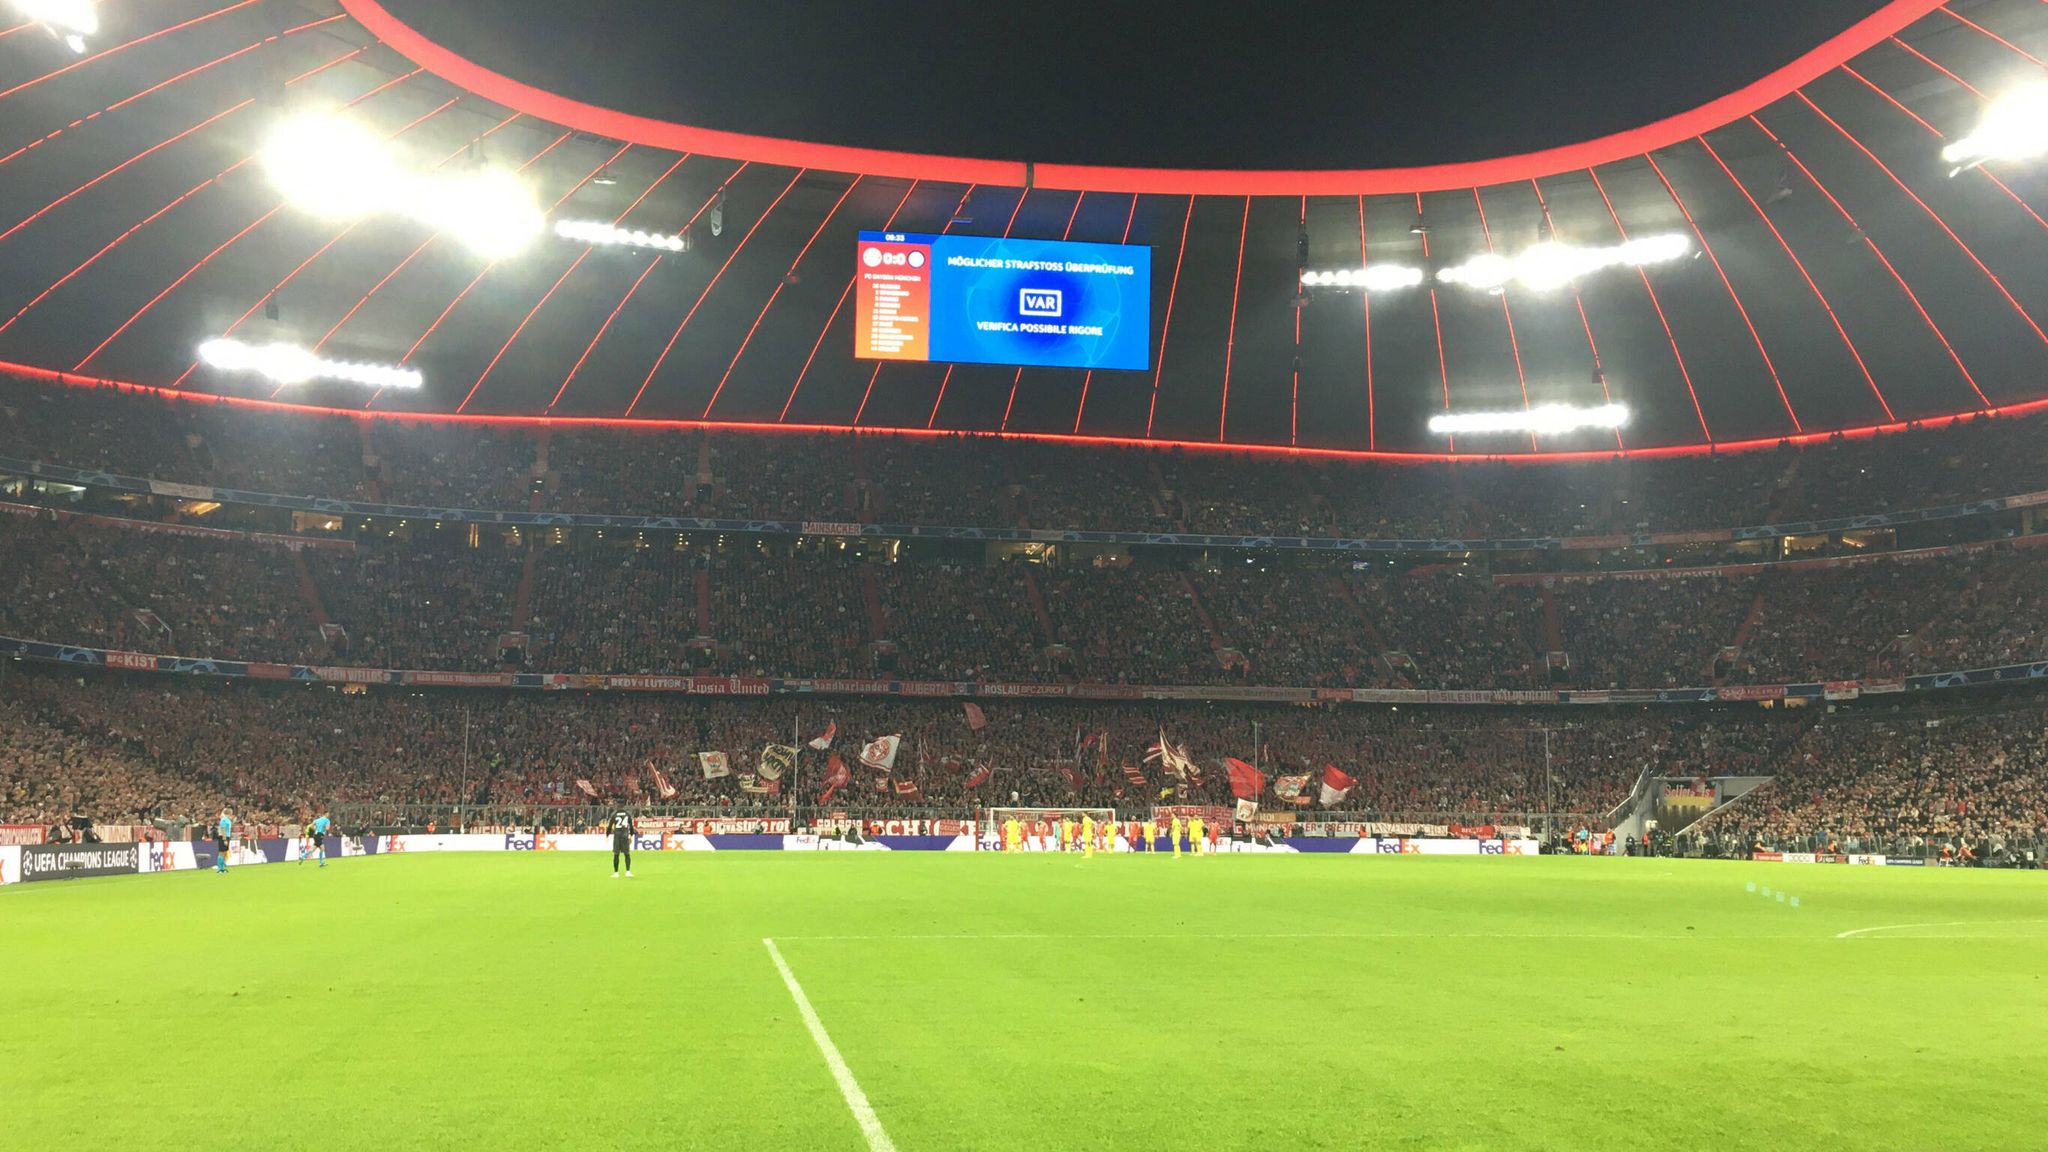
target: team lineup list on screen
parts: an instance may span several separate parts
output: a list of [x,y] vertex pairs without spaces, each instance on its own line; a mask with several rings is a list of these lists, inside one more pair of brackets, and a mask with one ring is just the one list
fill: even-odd
[[1151,249],[1143,246],[1010,238],[862,231],[858,241],[855,355],[863,359],[973,363],[1114,370],[1149,369]]

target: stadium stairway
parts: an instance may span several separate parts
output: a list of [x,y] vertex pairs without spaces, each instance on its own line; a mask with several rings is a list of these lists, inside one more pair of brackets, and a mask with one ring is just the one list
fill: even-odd
[[711,622],[712,610],[710,572],[708,568],[699,566],[693,574],[696,625],[699,636],[711,636]]
[[1804,487],[1800,469],[1803,456],[1795,454],[1777,482],[1776,491],[1767,510],[1766,523],[1775,523],[1794,518],[1793,511],[1804,505]]
[[552,429],[543,427],[536,439],[536,458],[529,471],[530,481],[539,481],[539,483],[529,483],[529,511],[537,513],[544,510],[547,492],[559,484],[559,477],[550,477],[549,472],[549,463]]
[[1050,613],[1041,590],[1032,572],[1027,567],[1022,574],[1027,597],[1032,607],[1046,644],[1050,645],[1059,643]]
[[1196,614],[1203,624],[1209,635],[1211,649],[1219,653],[1231,646],[1228,640],[1221,632],[1201,596],[1191,576],[1183,571],[1179,576],[1183,589],[1190,600]]
[[1747,643],[1764,612],[1766,593],[1765,589],[1759,588],[1757,594],[1744,618],[1738,626],[1730,645],[1738,650],[1745,648]]
[[716,480],[714,468],[714,455],[710,437],[699,435],[698,440],[698,451],[695,482],[692,487],[693,498],[695,493],[715,490]]
[[521,577],[516,590],[510,630],[516,632],[524,632],[531,618],[531,610],[538,559],[541,551],[537,545],[529,545],[523,562]]
[[872,565],[864,564],[859,567],[863,600],[867,609],[872,641],[882,641],[888,638],[887,614],[883,604],[878,578]]
[[297,581],[299,594],[316,628],[324,628],[331,623],[303,553],[301,549],[292,549],[288,552]]
[[1385,652],[1390,650],[1383,635],[1355,595],[1349,583],[1340,575],[1332,573],[1327,578],[1332,581],[1340,599],[1347,605],[1370,641],[1374,652]]
[[1543,608],[1544,635],[1546,643],[1552,652],[1562,652],[1566,650],[1557,604],[1551,588],[1548,584],[1539,585]]
[[361,461],[363,473],[363,486],[365,499],[371,503],[381,503],[383,499],[378,475],[381,459],[374,438],[374,421],[364,420],[357,423],[361,449]]

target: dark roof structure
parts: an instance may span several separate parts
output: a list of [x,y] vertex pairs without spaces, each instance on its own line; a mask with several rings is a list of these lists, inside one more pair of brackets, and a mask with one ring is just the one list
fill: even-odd
[[[932,155],[743,135],[580,102],[490,69],[415,29],[375,0],[169,0],[148,6],[105,5],[103,33],[78,55],[32,24],[0,28],[0,364],[56,379],[104,379],[254,400],[390,412],[1022,434],[1402,454],[1555,454],[1701,450],[2048,404],[2048,164],[1990,164],[1952,174],[1940,155],[2002,90],[2048,78],[2048,5],[2035,0],[1894,0],[1786,65],[1706,104],[1621,133],[1520,155],[1390,170],[1149,169]],[[1151,371],[1117,372],[868,362],[852,357],[854,234],[881,227],[1147,244],[1154,252]],[[403,218],[325,221],[285,206],[252,159],[269,124],[295,108],[343,107],[427,166],[481,157],[521,169],[553,214],[691,236],[689,251],[661,254],[546,238],[518,256],[493,263]],[[1432,269],[1549,240],[1598,246],[1662,232],[1689,236],[1697,254],[1674,264],[1605,270],[1549,292],[1425,286],[1391,294],[1299,287],[1301,270],[1389,263]],[[196,344],[223,333],[419,367],[428,385],[410,394],[312,384],[279,389],[195,366]],[[1425,428],[1436,412],[1611,400],[1635,412],[1625,431],[1444,441]]]

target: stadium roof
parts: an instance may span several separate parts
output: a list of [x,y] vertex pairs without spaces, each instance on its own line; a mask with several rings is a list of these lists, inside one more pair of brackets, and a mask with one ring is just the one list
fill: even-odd
[[[474,63],[465,45],[436,43],[372,0],[176,0],[102,6],[103,29],[77,54],[36,25],[0,25],[0,345],[0,361],[51,371],[260,399],[389,411],[1012,432],[1408,453],[1698,449],[2048,401],[2048,166],[1993,163],[1952,175],[1940,149],[1971,131],[1991,99],[2048,71],[2048,5],[2038,0],[1898,0],[1729,95],[1631,130],[1500,159],[1374,170],[1164,170],[962,158],[735,134],[577,102]],[[1153,370],[1136,373],[861,362],[851,356],[853,236],[882,228],[1136,242],[1154,246]],[[252,158],[276,120],[313,106],[345,109],[427,167],[485,160],[519,168],[557,215],[692,236],[688,252],[659,254],[553,239],[494,263],[405,218],[326,221],[285,206]],[[1691,239],[1693,259],[1593,273],[1552,291],[1451,286],[1366,294],[1297,286],[1304,255],[1310,269],[1386,264],[1433,269],[1550,240],[1591,247],[1673,232]],[[248,341],[289,340],[338,358],[411,363],[427,376],[417,393],[312,384],[279,389],[193,365],[199,341],[229,332]],[[1612,400],[1636,412],[1624,432],[1443,441],[1425,429],[1435,412]]]

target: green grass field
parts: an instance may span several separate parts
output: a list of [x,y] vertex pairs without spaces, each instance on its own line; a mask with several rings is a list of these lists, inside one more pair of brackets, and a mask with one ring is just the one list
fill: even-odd
[[[172,875],[42,884],[0,891],[0,1148],[106,1147],[117,1137],[232,1147],[516,1148],[868,1148],[764,941],[772,938],[898,1149],[1301,1148],[1957,1149],[2026,1146],[2038,1139],[2048,1041],[2048,875],[1644,860],[1307,857],[1097,858],[732,852],[641,856],[638,879],[613,881],[599,854],[421,855]],[[1750,884],[1787,887],[1799,908],[1746,890]]]

